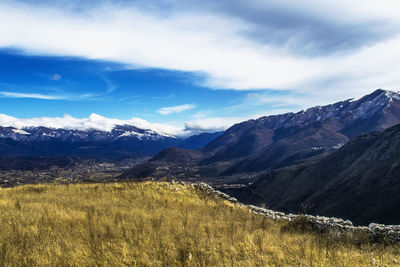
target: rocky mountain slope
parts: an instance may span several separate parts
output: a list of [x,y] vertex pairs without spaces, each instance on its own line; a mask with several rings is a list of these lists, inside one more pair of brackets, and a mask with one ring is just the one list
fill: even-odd
[[[400,124],[381,132],[374,132],[359,136],[335,152],[313,163],[302,164],[288,167],[273,171],[261,177],[251,188],[252,193],[258,196],[258,203],[263,202],[270,208],[290,212],[308,212],[319,215],[336,216],[349,219],[360,224],[366,224],[373,221],[381,223],[396,224],[400,223],[400,171]],[[252,197],[247,188],[247,194],[238,194],[243,201]]]

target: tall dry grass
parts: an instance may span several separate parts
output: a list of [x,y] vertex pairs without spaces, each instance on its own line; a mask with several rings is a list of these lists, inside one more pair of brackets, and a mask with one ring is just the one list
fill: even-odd
[[221,199],[207,196],[192,187],[169,183],[137,183],[50,185],[24,186],[8,189],[0,189],[0,266],[366,266],[374,264],[381,266],[398,266],[400,249],[394,246],[384,246],[337,241],[306,232],[287,231],[287,225],[252,214],[243,206],[235,205]]

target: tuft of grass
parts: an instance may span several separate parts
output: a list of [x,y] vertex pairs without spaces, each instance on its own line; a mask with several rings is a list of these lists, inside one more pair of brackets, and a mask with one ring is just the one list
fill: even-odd
[[400,249],[396,246],[373,245],[366,242],[354,242],[346,240],[336,240],[330,236],[314,233],[302,224],[307,222],[296,222],[294,227],[283,222],[278,222],[250,213],[244,205],[234,204],[216,197],[210,197],[190,186],[170,183],[142,182],[136,183],[48,185],[22,186],[0,190],[0,266],[256,266],[367,266],[373,264],[384,266],[395,266],[400,259]]

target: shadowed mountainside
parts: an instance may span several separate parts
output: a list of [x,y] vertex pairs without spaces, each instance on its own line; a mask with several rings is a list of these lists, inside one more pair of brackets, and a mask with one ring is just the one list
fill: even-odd
[[335,152],[314,163],[301,164],[284,168],[270,172],[263,176],[251,187],[252,193],[247,189],[245,194],[237,192],[239,199],[251,201],[255,198],[252,194],[256,194],[258,203],[263,202],[270,208],[290,212],[306,211],[314,214],[340,217],[349,219],[356,223],[365,224],[372,222],[391,224],[398,224],[400,220],[400,168],[400,124],[381,132],[373,132],[357,137]]
[[213,133],[204,133],[198,134],[191,136],[184,140],[179,145],[180,148],[189,149],[200,149],[212,141],[216,138],[220,136],[224,132],[215,132]]
[[199,151],[187,149],[180,148],[176,148],[172,147],[173,148],[167,148],[160,152],[150,160],[150,162],[157,161],[167,162],[174,163],[184,163],[193,161],[197,161],[203,157],[203,154]]

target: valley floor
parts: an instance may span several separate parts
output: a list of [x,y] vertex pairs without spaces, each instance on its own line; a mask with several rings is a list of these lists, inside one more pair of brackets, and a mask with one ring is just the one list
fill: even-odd
[[0,189],[0,266],[179,266],[367,266],[371,265],[388,266],[400,265],[400,247],[380,244],[371,244],[360,239],[337,239],[333,236],[300,231],[291,227],[285,222],[277,222],[250,212],[245,205],[232,203],[217,197],[209,196],[190,185],[170,183],[141,182],[143,183],[111,183],[107,184],[31,185]]

